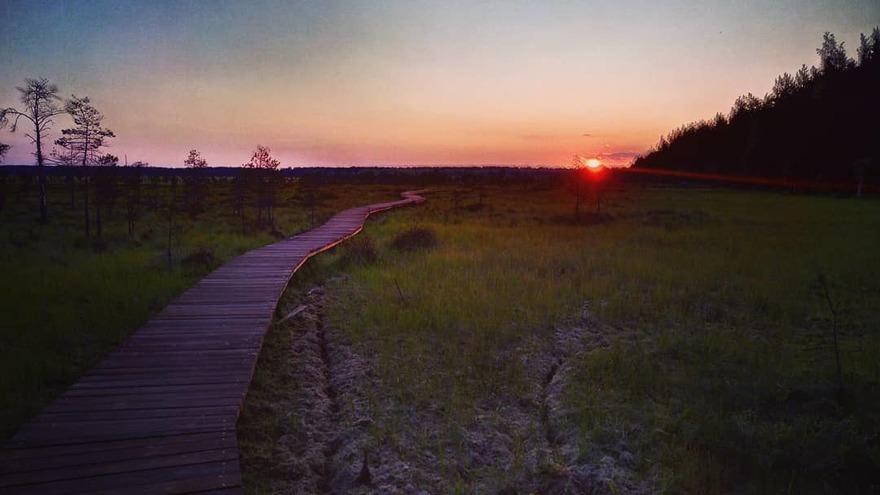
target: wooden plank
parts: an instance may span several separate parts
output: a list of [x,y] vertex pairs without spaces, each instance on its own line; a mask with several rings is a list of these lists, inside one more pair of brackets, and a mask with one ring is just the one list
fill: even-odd
[[185,356],[167,356],[162,359],[152,356],[127,356],[120,353],[115,353],[95,367],[99,369],[118,368],[141,368],[145,367],[182,368],[193,368],[206,367],[219,370],[232,368],[236,369],[253,361],[255,354],[216,356],[209,355],[193,356],[190,360]]
[[96,421],[129,419],[151,419],[175,417],[183,418],[192,417],[225,416],[233,416],[238,413],[235,406],[218,407],[185,407],[133,410],[87,411],[51,412],[45,412],[34,419],[30,424],[38,422],[69,421]]
[[112,355],[116,357],[126,359],[142,357],[157,357],[167,360],[174,360],[180,358],[187,357],[198,360],[204,358],[216,358],[231,359],[248,357],[256,355],[258,350],[251,348],[237,349],[239,348],[224,349],[165,351],[131,346],[119,349]]
[[265,325],[269,319],[267,316],[243,318],[230,318],[204,317],[187,321],[181,318],[164,318],[157,315],[144,326],[144,331],[161,330],[183,330],[188,327],[209,328],[217,329],[215,331],[231,331],[257,327]]
[[41,421],[31,423],[17,433],[13,445],[46,446],[57,445],[62,441],[64,445],[115,440],[154,437],[195,433],[227,431],[234,435],[235,419],[230,416],[196,416],[194,417],[136,418],[115,420],[71,421],[66,418],[61,422]]
[[4,487],[4,492],[13,495],[57,495],[75,493],[86,493],[95,495],[103,493],[182,493],[240,486],[241,481],[237,459],[225,460],[195,464],[176,465],[154,469],[124,472],[100,476],[82,477],[50,482]]
[[171,319],[177,318],[191,319],[205,317],[220,317],[224,318],[231,317],[259,317],[271,312],[275,308],[270,306],[242,305],[234,306],[219,306],[209,307],[201,306],[179,307],[170,307],[160,313],[159,318]]
[[144,374],[130,374],[123,377],[117,377],[111,374],[106,375],[107,382],[91,377],[89,381],[75,384],[70,390],[82,391],[141,387],[151,387],[162,388],[168,386],[195,386],[199,385],[208,386],[222,385],[233,386],[247,386],[247,379],[242,377],[241,373],[227,374],[220,376],[211,376],[194,374],[178,375],[155,375],[148,373]]
[[102,362],[97,370],[107,374],[111,371],[122,374],[137,374],[143,372],[147,372],[152,369],[160,374],[197,372],[201,370],[209,370],[221,376],[226,376],[240,373],[248,369],[254,364],[255,360],[248,360],[244,359],[233,362],[229,359],[204,359],[189,361],[182,359],[175,361],[160,361],[153,359],[146,359],[138,358],[137,360],[133,359]]
[[[56,401],[61,404],[76,403],[88,403],[99,404],[115,402],[133,403],[161,401],[173,398],[202,399],[215,399],[233,397],[237,397],[247,390],[246,384],[238,383],[231,384],[211,385],[163,386],[157,387],[152,391],[147,391],[148,387],[99,388],[70,390],[61,395]],[[195,389],[190,392],[186,389]]]
[[92,464],[53,468],[48,470],[15,473],[4,477],[0,483],[0,487],[4,487],[75,479],[145,470],[175,466],[237,460],[238,453],[233,447],[213,450],[201,450],[192,452],[161,456],[143,457]]
[[204,314],[196,315],[179,314],[177,315],[160,313],[155,316],[152,321],[164,325],[172,325],[177,324],[181,326],[192,325],[198,323],[206,325],[215,324],[213,325],[222,326],[224,321],[228,325],[242,325],[247,323],[260,324],[268,324],[271,318],[265,316],[243,315],[218,315],[206,312]]
[[226,349],[194,350],[192,358],[188,359],[184,351],[171,351],[164,355],[162,351],[150,352],[148,348],[126,353],[119,352],[109,357],[105,362],[101,363],[102,369],[109,368],[125,368],[150,367],[179,369],[205,367],[204,369],[219,372],[229,369],[237,369],[253,361],[256,355],[252,349]]
[[[90,379],[117,379],[121,380],[154,378],[159,379],[167,378],[168,380],[179,378],[196,380],[203,377],[214,378],[221,380],[227,380],[236,376],[243,365],[238,365],[240,366],[223,368],[223,370],[213,369],[182,369],[170,376],[165,369],[156,367],[138,368],[116,368],[94,369],[88,372],[85,378]],[[223,374],[217,371],[225,371]]]
[[199,446],[205,444],[211,439],[219,438],[235,442],[235,435],[227,433],[216,435],[212,433],[192,433],[184,435],[165,435],[147,438],[140,438],[76,444],[69,444],[37,447],[33,446],[0,449],[0,461],[7,462],[29,460],[34,463],[36,459],[61,459],[93,453],[105,453],[109,456],[107,460],[111,460],[117,456],[123,456],[117,452],[133,451],[152,452],[154,448],[171,449],[182,449],[181,452],[190,452],[200,450]]
[[160,344],[171,342],[190,344],[203,344],[207,345],[222,344],[228,345],[237,344],[252,346],[260,341],[263,337],[260,333],[238,331],[230,332],[215,332],[208,329],[198,330],[193,329],[164,332],[153,332],[137,335],[125,342],[125,346],[130,346],[134,344],[147,346],[153,343]]
[[138,395],[145,396],[161,394],[177,394],[181,393],[194,395],[207,394],[241,393],[242,389],[246,390],[246,384],[240,383],[200,384],[187,384],[179,385],[159,384],[141,385],[137,386],[125,383],[117,386],[89,387],[71,387],[61,397],[92,397]]
[[180,435],[142,438],[56,446],[23,448],[0,451],[0,473],[17,473],[84,465],[109,463],[109,462],[166,455],[172,455],[209,450],[237,448],[237,441],[233,433],[218,434],[212,432]]
[[242,495],[245,493],[241,487],[235,487],[231,488],[226,488],[215,490],[191,492],[189,492],[193,495],[207,494],[216,495]]
[[[72,400],[59,399],[48,406],[45,410],[51,412],[81,412],[97,410],[107,411],[116,410],[136,410],[196,407],[239,406],[244,396],[212,396],[194,397],[183,394],[145,398],[132,397],[118,398],[79,398]],[[9,441],[14,442],[15,438]]]
[[149,337],[150,336],[174,336],[183,337],[190,335],[195,338],[206,337],[244,337],[256,335],[262,335],[268,325],[268,321],[264,320],[259,325],[244,323],[240,323],[235,325],[231,324],[222,327],[206,322],[202,322],[196,321],[191,323],[177,324],[172,323],[159,325],[159,322],[153,322],[155,325],[143,332],[138,332],[137,336]]
[[[176,494],[184,493],[189,494],[197,493],[222,494],[243,494],[241,483],[241,476],[236,466],[235,473],[229,472],[217,477],[208,476],[182,479],[171,482],[162,482],[140,485],[133,487],[126,487],[126,495],[135,495]],[[117,495],[118,491],[112,489],[94,492],[93,495]]]
[[181,362],[179,363],[156,363],[138,366],[134,365],[127,366],[123,363],[115,367],[103,367],[96,371],[91,376],[119,376],[143,378],[153,376],[167,376],[172,374],[195,378],[208,369],[216,377],[218,382],[235,382],[234,377],[251,368],[252,362],[231,363],[213,362],[197,362],[189,363]]
[[235,341],[215,339],[211,340],[203,339],[196,336],[190,337],[185,336],[176,341],[171,337],[165,337],[153,340],[141,339],[126,344],[124,348],[130,348],[135,347],[140,349],[149,350],[156,352],[189,350],[190,351],[202,351],[225,350],[235,349],[244,350],[252,349],[256,346],[259,346],[259,338],[254,338],[246,340],[239,340]]
[[185,294],[181,296],[174,301],[174,305],[188,306],[193,304],[211,306],[215,305],[238,304],[267,304],[266,297],[271,295],[270,291],[262,291],[255,293],[251,291],[242,291],[242,293],[237,294],[231,291],[227,288],[218,290],[206,287],[201,290]]

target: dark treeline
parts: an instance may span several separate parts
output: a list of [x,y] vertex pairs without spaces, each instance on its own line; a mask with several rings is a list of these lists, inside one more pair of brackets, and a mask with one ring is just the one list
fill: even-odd
[[737,98],[728,114],[719,113],[712,119],[690,123],[672,131],[644,156],[635,160],[634,167],[699,173],[771,178],[785,184],[822,188],[832,185],[851,188],[858,194],[869,185],[876,188],[880,174],[880,68],[880,28],[875,28],[869,36],[861,35],[856,60],[848,57],[843,43],[836,40],[833,34],[825,33],[822,45],[817,49],[820,65],[811,67],[804,65],[794,74],[785,73],[777,77],[772,91],[762,98],[749,94]]
[[[277,171],[280,177],[305,179],[326,184],[340,183],[385,184],[440,184],[460,182],[530,182],[536,180],[554,180],[568,173],[568,169],[534,167],[475,166],[380,167],[306,167],[284,168]],[[119,167],[114,171],[121,177],[136,176],[146,178],[171,178],[175,177],[179,180],[192,180],[197,177],[234,179],[241,176],[243,167],[209,166],[203,169],[195,168],[145,166],[143,167]],[[36,177],[38,173],[35,167],[30,165],[0,165],[0,173],[8,176],[23,177],[31,176]],[[46,175],[50,177],[66,177],[72,173],[82,174],[87,172],[62,166],[47,166]]]
[[[326,198],[335,196],[336,188],[351,185],[393,185],[403,190],[444,185],[453,187],[456,198],[463,198],[469,190],[476,192],[482,205],[486,186],[502,184],[552,188],[568,180],[574,172],[568,169],[536,168],[518,168],[494,166],[446,167],[357,167],[335,168],[313,167],[279,168],[280,162],[272,157],[267,147],[259,146],[250,161],[237,167],[210,167],[197,150],[191,150],[183,167],[155,167],[139,161],[123,166],[115,156],[105,155],[94,165],[45,165],[42,169],[32,166],[14,165],[0,166],[0,212],[14,203],[22,205],[41,183],[46,185],[58,218],[69,219],[85,210],[82,234],[95,251],[105,251],[118,242],[140,242],[154,237],[160,222],[167,237],[166,247],[169,270],[173,265],[172,244],[182,222],[193,222],[206,213],[213,222],[222,219],[234,222],[245,236],[264,232],[280,238],[290,233],[290,215],[306,214],[307,224],[314,229],[326,216]],[[277,223],[275,214],[281,212],[286,220]]]

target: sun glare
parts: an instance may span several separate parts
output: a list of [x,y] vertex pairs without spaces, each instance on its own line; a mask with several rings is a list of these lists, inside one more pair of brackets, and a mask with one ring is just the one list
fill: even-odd
[[586,166],[592,169],[595,169],[599,168],[602,164],[600,160],[593,158],[586,160]]

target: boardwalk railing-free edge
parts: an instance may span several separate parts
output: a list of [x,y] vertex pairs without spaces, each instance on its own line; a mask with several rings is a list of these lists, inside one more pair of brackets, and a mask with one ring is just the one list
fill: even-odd
[[360,232],[369,214],[424,201],[419,191],[404,192],[401,200],[353,208],[340,212],[320,227],[239,256],[213,272],[173,301],[13,436],[0,450],[0,494],[20,494],[123,493],[127,494],[182,493],[242,493],[242,487],[235,427],[264,339],[279,300],[293,274],[313,255],[331,248]]

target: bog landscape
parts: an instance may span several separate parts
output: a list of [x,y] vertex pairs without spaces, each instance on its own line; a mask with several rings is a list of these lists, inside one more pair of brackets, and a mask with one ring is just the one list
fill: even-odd
[[[186,149],[175,164],[154,165],[117,155],[111,117],[94,101],[48,79],[22,77],[12,101],[2,101],[0,154],[25,146],[34,160],[0,167],[0,493],[557,493],[874,493],[880,489],[880,120],[880,27],[862,35],[853,58],[830,31],[823,35],[811,66],[777,76],[766,96],[743,95],[713,117],[678,126],[624,164],[612,153],[578,153],[557,166],[357,164],[346,166],[293,165],[268,146],[255,145],[244,165],[208,164],[209,149]],[[275,274],[264,268],[295,251],[297,261]],[[211,300],[227,282],[239,288],[223,304]],[[26,144],[1,144],[27,134]],[[175,362],[152,366],[156,355]]]

